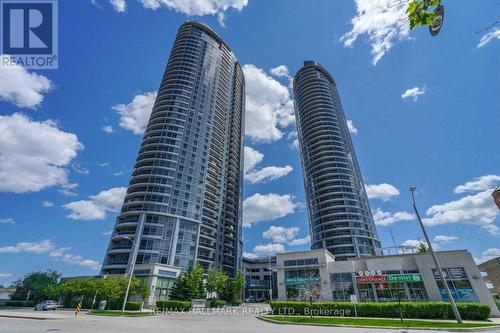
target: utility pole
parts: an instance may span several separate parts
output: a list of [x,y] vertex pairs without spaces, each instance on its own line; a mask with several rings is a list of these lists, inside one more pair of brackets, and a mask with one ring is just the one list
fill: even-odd
[[[125,295],[123,303],[121,312],[125,311],[126,304],[129,293],[131,283],[135,266],[136,257],[137,255],[137,251],[131,251],[132,259],[131,266],[129,272],[129,277]],[[133,246],[137,248],[137,244],[130,238],[126,236],[123,238],[125,238],[132,242]]]
[[416,186],[411,186],[410,189],[412,195],[413,207],[425,238],[427,242],[429,250],[432,256],[435,265],[438,272],[443,285],[446,291],[448,298],[450,302],[453,313],[456,319],[457,323],[462,323],[462,319],[452,295],[436,255],[434,251],[430,240],[423,223],[421,219],[420,215],[416,206],[415,198],[414,194],[416,190]]

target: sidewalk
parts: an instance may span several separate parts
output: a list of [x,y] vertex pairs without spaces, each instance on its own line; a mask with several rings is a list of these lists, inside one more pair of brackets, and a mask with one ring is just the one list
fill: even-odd
[[74,318],[74,311],[65,310],[45,311],[34,311],[33,308],[5,308],[0,310],[0,317],[12,318],[35,319],[40,320],[61,319],[65,319]]

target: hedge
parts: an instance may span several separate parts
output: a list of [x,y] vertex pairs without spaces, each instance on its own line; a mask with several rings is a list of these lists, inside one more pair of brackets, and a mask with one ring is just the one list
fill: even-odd
[[239,306],[243,304],[243,301],[239,300],[233,300],[231,303],[231,305],[235,306]]
[[[355,316],[354,305],[348,302],[315,302],[311,305],[307,302],[281,301],[273,301],[270,304],[274,314],[295,315],[310,315],[311,313],[316,316]],[[445,302],[401,302],[404,318],[429,319],[455,319],[450,304]],[[371,302],[369,303],[360,303],[356,304],[357,316],[364,317],[398,318],[400,316],[398,302],[381,302],[379,303]],[[470,320],[485,320],[489,318],[491,309],[488,305],[477,303],[457,303],[457,307],[463,319]]]
[[209,302],[209,307],[212,308],[216,308],[223,307],[225,305],[225,301],[217,299],[211,299]]
[[142,302],[132,301],[128,301],[125,306],[125,310],[136,311],[140,310]]
[[10,301],[6,301],[5,305],[7,306],[16,307],[34,307],[36,302],[32,300],[24,301],[26,300],[8,300]]
[[157,301],[156,303],[156,307],[161,310],[163,311],[167,310],[182,311],[189,310],[191,307],[191,302],[189,301],[180,301],[170,300],[168,301]]

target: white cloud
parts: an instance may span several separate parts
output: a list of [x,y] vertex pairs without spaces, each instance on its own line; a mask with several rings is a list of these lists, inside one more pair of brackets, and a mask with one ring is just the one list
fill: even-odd
[[15,224],[15,220],[11,218],[3,218],[5,219],[0,219],[0,224]]
[[253,170],[245,174],[245,178],[249,183],[253,184],[272,181],[280,178],[285,176],[293,170],[292,166],[288,165],[283,167],[273,166],[267,167],[257,170]]
[[373,213],[373,217],[376,225],[381,226],[389,226],[397,222],[402,221],[407,221],[415,219],[414,215],[407,212],[402,211],[393,213],[387,212],[382,211],[380,208],[377,208],[375,212]]
[[426,91],[426,89],[425,87],[420,88],[418,87],[413,87],[415,88],[407,89],[401,96],[401,98],[404,99],[413,98],[413,101],[417,101],[419,95],[424,95]]
[[62,185],[62,188],[58,190],[60,193],[66,196],[71,197],[77,196],[78,194],[70,190],[77,188],[80,185],[72,183],[69,183],[67,184]]
[[489,248],[483,252],[482,253],[480,258],[474,258],[477,264],[481,264],[482,263],[498,257],[500,257],[500,248]]
[[109,231],[105,231],[101,233],[103,236],[110,236],[113,232],[113,230],[107,230]]
[[284,65],[279,65],[279,66],[272,68],[271,68],[270,72],[273,76],[280,77],[291,78],[288,67]]
[[280,178],[290,173],[293,169],[289,164],[283,167],[273,166],[265,167],[260,169],[256,169],[256,167],[263,159],[264,155],[260,152],[250,147],[244,146],[244,176],[245,180],[252,184],[272,181]]
[[158,9],[162,6],[180,13],[182,13],[188,16],[193,16],[216,15],[219,23],[224,27],[225,12],[230,9],[236,10],[239,12],[248,4],[248,0],[193,0],[189,1],[183,0],[139,0],[145,8],[153,9],[154,10]]
[[110,125],[105,125],[107,126],[103,126],[102,129],[105,132],[109,134],[113,133],[114,131],[113,127]]
[[51,120],[41,121],[33,121],[23,114],[18,113],[8,116],[0,116],[0,192],[12,192],[16,193],[35,192],[51,186],[60,185],[64,187],[68,184],[67,170],[64,168],[69,165],[83,147],[75,134],[62,131],[58,128],[55,122]]
[[126,187],[119,187],[99,192],[97,195],[90,196],[90,200],[83,200],[71,202],[62,206],[66,209],[71,211],[71,213],[67,215],[68,218],[76,220],[100,220],[105,218],[108,212],[118,212],[123,202],[124,197],[126,193]]
[[43,201],[42,204],[43,207],[48,208],[52,207],[54,206],[53,202],[49,201]]
[[407,21],[405,12],[408,4],[408,1],[380,0],[355,0],[357,13],[351,21],[353,27],[351,31],[342,36],[340,40],[343,42],[345,47],[351,47],[359,36],[364,35],[368,36],[372,48],[371,52],[373,57],[372,62],[375,66],[383,55],[390,50],[395,41],[409,39],[409,25]]
[[113,6],[114,10],[120,13],[124,13],[126,10],[127,5],[125,0],[109,0],[109,3]]
[[13,275],[9,273],[0,273],[0,279],[4,279],[12,277]]
[[299,232],[299,228],[297,227],[293,227],[287,228],[279,226],[270,226],[268,230],[264,231],[262,235],[265,239],[270,239],[275,243],[285,243],[289,241],[293,240],[298,233]]
[[[419,244],[424,244],[428,247],[428,243],[427,242],[422,240],[408,239],[401,244],[404,246],[405,246],[417,248],[421,245]],[[438,245],[440,244],[432,243],[432,246],[434,250],[439,250],[440,246]]]
[[80,164],[76,162],[74,163],[72,163],[71,166],[75,172],[86,175],[90,174],[90,171],[86,168],[84,167]]
[[53,258],[57,261],[62,261],[74,265],[96,270],[100,269],[100,263],[97,261],[85,259],[81,256],[67,253],[70,249],[70,247],[58,247],[50,240],[46,239],[39,242],[20,242],[11,246],[4,246],[0,247],[0,254],[10,253],[11,254],[21,253],[40,254],[47,254],[48,256]]
[[271,142],[279,140],[284,135],[278,127],[285,128],[295,123],[293,103],[290,94],[289,89],[273,78],[263,70],[253,65],[249,64],[243,66],[243,71],[245,76],[246,88],[246,109],[245,134],[251,139],[255,141]]
[[118,104],[113,106],[112,109],[118,112],[120,116],[119,125],[121,127],[132,132],[137,135],[143,134],[146,128],[157,94],[156,90],[152,92],[148,92],[134,96],[133,100],[128,104]]
[[299,150],[299,144],[298,135],[297,131],[292,131],[288,133],[287,138],[293,140],[291,146],[291,148]]
[[434,243],[435,242],[442,243],[449,243],[453,241],[458,240],[458,237],[454,236],[440,235],[438,235],[433,238]]
[[500,234],[500,228],[493,223],[500,211],[496,206],[491,195],[492,190],[489,189],[473,195],[469,195],[456,200],[439,205],[435,205],[429,208],[426,212],[430,217],[422,219],[426,225],[432,226],[458,223],[462,224],[479,226],[483,229],[494,235]]
[[[43,76],[35,73],[30,73],[21,66],[17,65],[12,66],[0,66],[0,100],[2,100],[14,103],[16,106],[21,107],[35,108],[42,102],[44,98],[42,94],[52,90],[52,84],[50,80]],[[4,62],[4,57],[9,57],[5,55],[0,55],[0,61]]]
[[251,259],[254,259],[258,257],[255,253],[249,252],[243,252],[243,257]]
[[283,244],[273,243],[268,243],[270,244],[260,245],[256,245],[252,251],[258,255],[272,255],[278,252],[283,252],[286,250],[285,249]]
[[358,130],[354,125],[352,120],[347,120],[347,124],[349,132],[354,135],[356,135],[358,132]]
[[400,193],[398,189],[392,185],[387,183],[380,183],[382,184],[377,184],[365,185],[366,192],[369,199],[383,199],[381,200],[386,201],[390,200],[393,196],[398,196]]
[[309,235],[307,236],[299,239],[295,239],[289,242],[288,245],[293,246],[304,245],[310,243],[311,239]]
[[474,192],[481,191],[491,188],[493,188],[500,183],[500,176],[496,175],[486,175],[479,177],[475,177],[473,181],[466,182],[465,184],[457,186],[454,190],[454,193]]
[[243,224],[245,227],[249,227],[253,224],[264,221],[269,221],[286,216],[295,212],[295,208],[299,205],[294,201],[292,196],[288,194],[282,195],[271,193],[263,195],[258,192],[250,197],[246,198],[243,203]]
[[244,172],[246,173],[250,170],[251,170],[259,163],[263,160],[264,155],[260,152],[251,147],[245,146],[244,149]]
[[500,39],[500,28],[494,28],[494,29],[481,37],[480,41],[477,46],[477,48],[480,48],[485,46],[492,41],[496,39]]

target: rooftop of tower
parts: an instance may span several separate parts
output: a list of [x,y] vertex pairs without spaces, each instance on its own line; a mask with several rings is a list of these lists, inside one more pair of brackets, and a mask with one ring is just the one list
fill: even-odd
[[294,84],[295,86],[295,81],[297,77],[301,74],[301,72],[308,68],[312,67],[318,70],[323,73],[330,82],[334,85],[336,85],[335,81],[329,72],[320,64],[312,60],[307,60],[302,64],[304,64],[302,68],[295,74],[294,79]]
[[188,25],[196,27],[203,31],[220,43],[223,44],[232,52],[232,51],[229,45],[209,26],[204,23],[203,23],[196,21],[187,21],[183,23],[181,27],[183,26],[187,26]]

